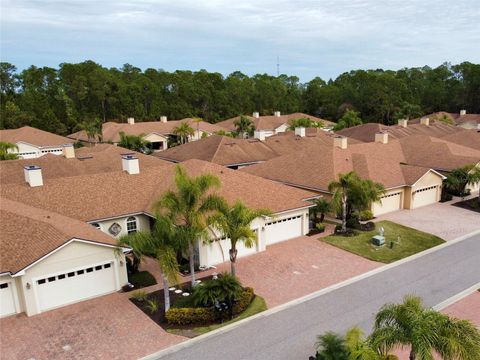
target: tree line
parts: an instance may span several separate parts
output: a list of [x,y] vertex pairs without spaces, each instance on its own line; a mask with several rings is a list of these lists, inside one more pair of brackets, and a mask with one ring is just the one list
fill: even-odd
[[400,117],[415,117],[437,111],[458,112],[461,108],[473,113],[480,113],[480,65],[466,62],[456,65],[446,63],[437,67],[406,68],[396,71],[378,69],[374,70],[355,70],[341,74],[337,78],[326,81],[317,77],[303,84],[297,76],[259,74],[248,76],[238,71],[227,76],[206,70],[169,72],[150,68],[143,71],[129,64],[119,68],[106,68],[92,61],[86,61],[78,64],[64,63],[57,68],[32,66],[20,72],[13,64],[4,62],[0,63],[1,117],[0,128],[14,128],[28,125],[60,134],[67,134],[79,129],[80,124],[95,121],[104,122],[112,119],[122,121],[132,116],[139,120],[157,120],[164,114],[170,119],[181,119],[187,117],[198,117],[213,123],[242,114],[250,114],[256,110],[263,115],[271,115],[275,110],[284,113],[303,112],[337,122],[348,110],[356,111],[363,122],[377,122],[391,125]]

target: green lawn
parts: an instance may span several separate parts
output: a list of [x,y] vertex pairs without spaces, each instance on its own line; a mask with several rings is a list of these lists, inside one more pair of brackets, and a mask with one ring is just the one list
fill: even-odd
[[[207,326],[193,328],[188,330],[189,334],[188,335],[189,337],[197,336],[230,324],[248,317],[258,313],[266,310],[267,308],[265,300],[257,294],[251,303],[243,313],[231,320],[220,324],[215,324]],[[176,329],[167,329],[167,332],[178,334],[182,334],[184,330]]]
[[[363,232],[359,231],[357,236],[351,237],[347,237],[332,235],[319,239],[338,247],[366,258],[372,260],[384,263],[390,263],[438,245],[445,241],[436,236],[388,221],[381,221],[376,224],[376,230],[369,232]],[[385,230],[385,245],[380,247],[374,246],[371,242],[371,237],[378,234],[378,230],[382,225]],[[393,240],[393,249],[389,246]]]

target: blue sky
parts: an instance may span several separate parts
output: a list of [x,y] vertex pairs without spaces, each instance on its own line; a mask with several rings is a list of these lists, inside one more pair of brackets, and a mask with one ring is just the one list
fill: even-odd
[[179,69],[218,71],[226,75],[238,69],[246,74],[265,73],[276,74],[276,60],[280,57],[280,72],[299,76],[303,82],[317,76],[327,79],[352,69],[384,68],[393,69],[425,65],[436,66],[446,61],[457,63],[464,61],[480,63],[480,0],[445,1],[441,0],[403,0],[399,1],[363,0],[319,0],[315,1],[257,0],[234,1],[206,0],[187,1],[177,0],[106,1],[74,0],[1,0],[1,60],[14,63],[20,70],[32,64],[57,67],[61,62],[78,62],[89,59],[108,67],[120,67],[126,62],[144,69],[150,67],[171,71]]

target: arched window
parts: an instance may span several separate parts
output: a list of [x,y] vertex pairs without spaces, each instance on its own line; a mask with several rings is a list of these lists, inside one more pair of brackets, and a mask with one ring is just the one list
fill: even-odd
[[134,216],[127,218],[126,223],[127,232],[128,234],[132,233],[137,232],[137,220]]
[[92,223],[90,224],[96,228],[96,229],[101,230],[101,227],[99,223]]

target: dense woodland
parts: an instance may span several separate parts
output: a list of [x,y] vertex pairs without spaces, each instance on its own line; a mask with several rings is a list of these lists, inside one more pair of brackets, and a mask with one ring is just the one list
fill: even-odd
[[446,63],[438,67],[407,68],[397,71],[381,70],[357,70],[339,75],[336,79],[326,81],[318,77],[306,83],[301,83],[297,76],[258,74],[251,77],[237,71],[227,76],[202,70],[197,72],[187,71],[170,72],[153,69],[142,70],[128,64],[120,68],[106,68],[89,60],[78,64],[62,63],[58,69],[32,66],[20,72],[10,63],[1,63],[1,117],[0,128],[13,128],[28,125],[60,134],[67,134],[79,129],[79,124],[94,121],[100,122],[115,119],[122,121],[131,116],[139,120],[154,120],[165,114],[170,119],[179,119],[187,117],[199,117],[212,123],[241,114],[251,114],[254,110],[266,115],[278,110],[284,113],[303,112],[331,120],[338,120],[348,108],[358,111],[363,122],[379,122],[392,125],[399,117],[414,117],[440,110],[455,112],[464,109],[471,113],[480,113],[480,65],[466,62],[456,65]]

